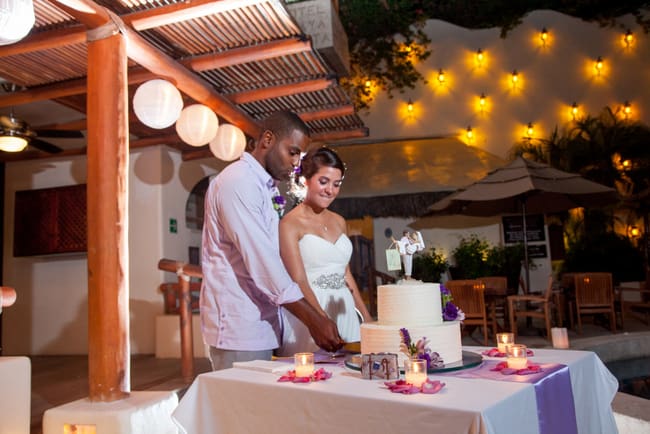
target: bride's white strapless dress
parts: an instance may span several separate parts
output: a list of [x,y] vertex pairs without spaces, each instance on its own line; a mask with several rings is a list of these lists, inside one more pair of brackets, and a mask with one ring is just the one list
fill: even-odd
[[[311,234],[305,234],[299,241],[299,248],[308,279],[312,289],[321,307],[337,325],[339,333],[345,342],[358,342],[360,338],[360,322],[355,309],[354,300],[351,291],[345,283],[345,271],[350,259],[353,248],[349,238],[343,233],[334,244],[319,236]],[[314,352],[319,350],[305,325],[285,309],[282,309],[283,323],[283,341],[276,353],[280,356],[290,356],[298,352]]]

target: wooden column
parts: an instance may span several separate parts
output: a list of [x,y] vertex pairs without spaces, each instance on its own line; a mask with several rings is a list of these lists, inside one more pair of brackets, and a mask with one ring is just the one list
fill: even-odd
[[179,297],[180,343],[181,341],[181,373],[184,381],[189,384],[194,380],[193,349],[193,328],[190,284],[192,278],[202,279],[203,275],[200,266],[180,262],[168,259],[161,259],[157,267],[162,270],[176,273],[178,277]]
[[88,42],[87,163],[88,251],[89,400],[108,402],[128,397],[130,391],[129,302],[128,213],[128,106],[126,45],[124,36],[118,33]]

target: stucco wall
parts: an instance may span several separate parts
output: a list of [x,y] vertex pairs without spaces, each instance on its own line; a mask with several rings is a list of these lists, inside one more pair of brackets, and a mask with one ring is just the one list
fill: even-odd
[[[85,156],[69,159],[40,160],[6,164],[4,247],[4,285],[16,287],[18,298],[15,305],[3,311],[3,349],[5,355],[28,354],[87,354],[87,259],[85,254],[49,255],[34,257],[13,258],[13,205],[15,191],[61,186],[86,182]],[[162,298],[157,289],[162,281],[176,281],[176,275],[159,271],[156,265],[161,258],[188,260],[188,245],[200,245],[200,232],[185,229],[185,203],[192,187],[203,177],[216,172],[221,165],[214,161],[182,162],[179,153],[162,146],[141,149],[130,153],[129,201],[129,272],[131,339],[131,350],[133,354],[154,352],[154,327],[155,315],[162,313]],[[169,218],[177,219],[178,233],[169,233]]]

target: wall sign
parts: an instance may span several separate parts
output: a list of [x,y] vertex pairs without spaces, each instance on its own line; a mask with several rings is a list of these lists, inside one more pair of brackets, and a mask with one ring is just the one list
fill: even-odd
[[[523,236],[523,220],[522,216],[503,216],[502,219],[504,235],[504,240],[506,244],[511,243],[520,243],[524,241]],[[544,218],[545,217],[541,214],[540,214],[526,216],[526,222],[527,242],[534,242],[545,241]]]

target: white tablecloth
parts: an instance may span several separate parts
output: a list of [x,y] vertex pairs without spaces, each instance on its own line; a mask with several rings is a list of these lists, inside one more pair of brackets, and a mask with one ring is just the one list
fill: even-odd
[[[281,433],[352,433],[356,434],[444,432],[448,433],[539,434],[536,400],[533,384],[429,375],[431,379],[445,381],[446,387],[436,395],[421,394],[407,395],[390,393],[380,381],[361,379],[360,373],[334,365],[321,365],[334,374],[330,380],[305,384],[277,383],[280,374],[236,368],[199,375],[172,414],[184,433],[190,434]],[[560,363],[569,366],[579,434],[611,434],[617,431],[610,404],[617,390],[617,381],[593,352],[558,350],[535,350],[534,363]],[[464,350],[479,352],[485,348],[465,346]],[[283,364],[291,370],[292,364]]]

